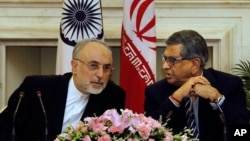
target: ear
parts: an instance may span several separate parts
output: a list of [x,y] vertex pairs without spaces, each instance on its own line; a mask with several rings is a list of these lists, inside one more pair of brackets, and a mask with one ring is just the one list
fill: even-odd
[[192,74],[195,74],[200,71],[201,67],[201,62],[200,58],[193,58],[192,63],[193,63],[192,70]]
[[112,74],[114,69],[113,66],[110,70],[110,74]]
[[73,74],[77,72],[77,61],[76,61],[72,59],[71,62],[72,72]]

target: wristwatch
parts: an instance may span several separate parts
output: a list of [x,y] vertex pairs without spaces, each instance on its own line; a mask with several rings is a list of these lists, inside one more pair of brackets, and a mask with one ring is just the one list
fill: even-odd
[[225,97],[224,95],[220,95],[222,96],[218,97],[217,102],[219,105],[222,105],[223,101],[224,103]]

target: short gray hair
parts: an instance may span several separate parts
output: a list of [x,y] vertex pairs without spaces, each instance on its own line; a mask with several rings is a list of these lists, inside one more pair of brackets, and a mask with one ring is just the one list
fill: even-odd
[[83,49],[86,45],[87,44],[91,42],[94,42],[104,45],[111,53],[112,56],[112,52],[110,47],[102,40],[94,38],[90,38],[92,39],[85,39],[78,42],[75,46],[72,53],[72,57],[73,59],[78,57],[77,56],[81,49]]

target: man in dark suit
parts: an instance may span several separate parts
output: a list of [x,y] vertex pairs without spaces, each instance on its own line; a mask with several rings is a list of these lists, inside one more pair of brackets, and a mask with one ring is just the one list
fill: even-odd
[[[249,118],[246,103],[246,96],[243,87],[243,83],[239,77],[212,69],[213,68],[205,69],[204,67],[208,59],[208,50],[207,45],[203,37],[195,31],[191,30],[182,30],[171,35],[166,41],[166,48],[162,56],[163,62],[163,67],[166,78],[163,79],[149,86],[145,90],[145,100],[144,107],[147,116],[151,116],[156,119],[162,118],[163,122],[167,122],[167,127],[172,128],[174,132],[179,132],[183,130],[185,126],[190,127],[193,131],[193,138],[197,138],[201,141],[221,141],[229,139],[232,133],[229,131],[235,127],[243,127],[248,126]],[[194,118],[188,125],[190,119],[191,112]],[[192,105],[187,107],[184,105],[189,103]]]
[[[112,53],[109,47],[99,40],[89,39],[78,43],[74,49],[73,54],[73,58],[71,62],[72,69],[72,73],[67,73],[63,75],[39,76],[27,76],[22,83],[14,92],[9,99],[7,107],[0,115],[0,140],[3,141],[13,140],[20,141],[53,141],[58,134],[62,133],[65,128],[70,125],[76,125],[82,118],[89,116],[98,116],[104,113],[108,109],[116,108],[119,111],[124,108],[125,102],[125,91],[110,80],[109,79],[113,69],[112,64],[113,60],[112,57]],[[17,112],[15,112],[17,106],[19,107]],[[21,103],[17,102],[21,99]]]

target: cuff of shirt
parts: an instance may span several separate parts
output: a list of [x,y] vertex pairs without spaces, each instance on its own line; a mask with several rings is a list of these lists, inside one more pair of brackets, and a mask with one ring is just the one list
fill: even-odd
[[180,107],[180,105],[175,103],[175,101],[170,97],[169,96],[170,101],[177,107]]
[[[226,96],[222,95],[221,99],[218,104],[221,106],[224,102],[225,98],[225,97]],[[217,103],[210,102],[211,107],[212,105],[213,110],[216,110],[218,108],[216,104]]]

